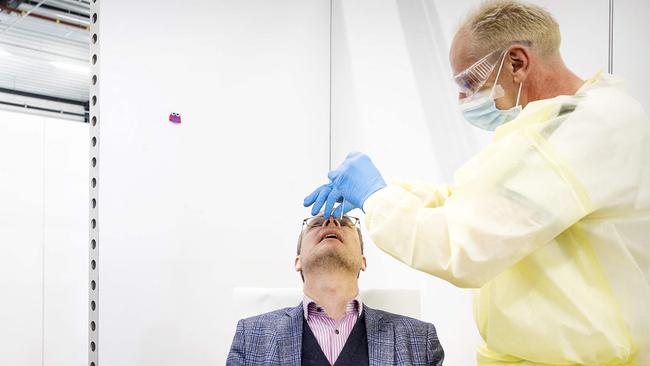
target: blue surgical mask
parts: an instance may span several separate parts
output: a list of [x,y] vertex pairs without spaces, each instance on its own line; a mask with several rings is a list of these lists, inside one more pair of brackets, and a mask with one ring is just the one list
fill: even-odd
[[496,83],[498,80],[505,56],[500,65],[495,84],[492,89],[477,93],[466,100],[461,101],[460,108],[465,119],[471,124],[484,130],[493,131],[498,127],[516,118],[523,108],[519,105],[519,101],[521,90],[523,83],[520,84],[515,106],[506,110],[497,109],[495,100],[503,96],[504,92],[502,87]]

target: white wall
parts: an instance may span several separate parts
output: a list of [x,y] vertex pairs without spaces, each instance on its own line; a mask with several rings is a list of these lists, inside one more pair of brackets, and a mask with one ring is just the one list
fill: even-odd
[[42,318],[43,300],[42,294],[43,242],[43,152],[42,121],[33,121],[31,116],[0,112],[2,117],[0,124],[1,131],[0,136],[0,173],[0,203],[0,235],[0,286],[3,295],[0,304],[0,324],[4,324],[0,331],[0,363],[5,364],[32,365],[40,364],[42,356]]
[[[289,287],[301,285],[291,265],[300,219],[308,213],[300,205],[305,194],[325,180],[329,157],[329,0],[240,1],[236,2],[199,0],[181,3],[101,1],[100,63],[101,149],[100,173],[99,354],[101,364],[140,365],[223,364],[233,333],[231,290],[235,287]],[[335,167],[351,149],[369,152],[386,176],[448,182],[456,168],[488,142],[490,135],[465,125],[455,107],[455,93],[447,60],[447,49],[459,18],[480,1],[333,0],[331,161]],[[450,365],[474,365],[474,347],[480,342],[471,317],[470,293],[399,264],[371,245],[366,245],[369,268],[361,277],[361,286],[414,288],[422,290],[422,318],[436,324]],[[607,0],[581,1],[539,0],[559,19],[563,34],[562,52],[568,65],[584,78],[607,66]],[[184,123],[175,126],[166,121],[169,112],[181,112]]]
[[[231,294],[234,287],[295,287],[302,283],[292,267],[301,221],[309,212],[300,205],[305,195],[325,176],[328,165],[329,60],[329,0],[238,1],[197,0],[186,2],[173,2],[112,0],[101,2],[100,57],[99,232],[99,365],[223,365],[235,331]],[[170,112],[182,113],[182,124],[176,125],[167,121]]]
[[650,114],[650,48],[647,43],[650,38],[650,0],[628,0],[626,1],[615,1],[614,16],[614,52],[613,73],[622,76],[625,80],[629,92],[642,103],[646,112]]
[[89,194],[88,189],[89,161],[88,124],[49,118],[43,118],[43,135],[44,139],[43,162],[43,206],[44,210],[43,283],[44,308],[43,313],[43,346],[44,366],[79,366],[87,364],[88,304],[88,259],[89,255],[88,232],[88,220]]
[[82,123],[54,119],[19,113],[0,111],[0,217],[0,316],[0,365],[42,365],[53,366],[86,365],[87,316],[87,243],[88,192],[86,186],[88,175],[88,126]]

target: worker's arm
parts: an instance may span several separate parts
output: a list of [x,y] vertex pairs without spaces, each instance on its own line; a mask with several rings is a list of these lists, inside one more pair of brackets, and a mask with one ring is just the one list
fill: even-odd
[[515,134],[492,146],[463,167],[457,176],[457,184],[449,190],[408,183],[391,184],[371,195],[365,202],[366,225],[373,240],[382,250],[413,268],[432,274],[461,287],[480,287],[501,272],[551,240],[593,210],[586,192],[569,167],[563,164],[551,146],[542,139],[529,134]]

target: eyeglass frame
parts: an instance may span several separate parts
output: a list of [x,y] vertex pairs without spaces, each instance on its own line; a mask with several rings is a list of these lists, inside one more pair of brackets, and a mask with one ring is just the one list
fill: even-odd
[[[356,217],[346,215],[341,218],[335,217],[331,215],[329,219],[326,219],[322,216],[314,216],[306,218],[302,222],[302,231],[305,231],[305,226],[309,230],[314,228],[321,227],[328,221],[331,219],[335,220],[342,226],[353,228],[355,227],[360,228],[360,219]],[[322,217],[323,221],[320,225],[308,225],[309,220],[317,219]],[[351,225],[347,225],[342,222],[345,219],[351,219]]]

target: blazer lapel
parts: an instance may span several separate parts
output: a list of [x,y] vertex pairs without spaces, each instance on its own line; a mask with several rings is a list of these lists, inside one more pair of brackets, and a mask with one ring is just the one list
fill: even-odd
[[392,323],[383,321],[381,312],[368,307],[364,303],[363,310],[365,314],[365,319],[368,343],[369,366],[376,366],[393,364],[395,344],[394,343],[394,328]]
[[276,329],[276,335],[278,347],[278,358],[281,365],[285,365],[300,366],[301,362],[302,330],[304,314],[302,303],[294,308],[287,309],[284,317],[278,323]]

